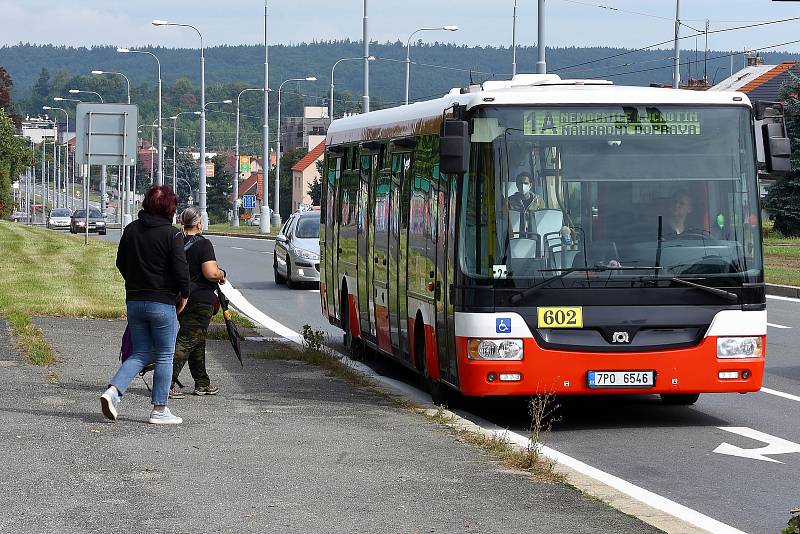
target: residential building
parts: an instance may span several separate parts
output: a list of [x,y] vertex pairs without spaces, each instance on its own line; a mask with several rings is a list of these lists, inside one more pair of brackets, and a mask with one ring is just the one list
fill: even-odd
[[309,137],[320,136],[324,137],[331,122],[326,107],[305,106],[303,117],[286,117],[282,118],[281,137],[281,148],[285,151],[285,149],[315,146]]
[[325,148],[325,144],[324,139],[311,150],[291,168],[292,174],[292,199],[291,208],[293,212],[305,207],[312,207],[312,200],[308,193],[311,183],[316,179],[320,178],[320,174],[317,168],[317,162],[323,160]]
[[57,135],[57,131],[55,121],[46,116],[44,118],[40,117],[26,117],[22,123],[22,136],[28,138],[37,145],[47,138],[51,140]]

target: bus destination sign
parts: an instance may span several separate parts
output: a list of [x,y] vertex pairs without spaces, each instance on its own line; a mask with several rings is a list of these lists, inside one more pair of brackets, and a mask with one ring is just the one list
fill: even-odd
[[621,110],[566,110],[541,109],[523,112],[523,133],[527,136],[571,136],[576,137],[613,136],[701,135],[700,112],[684,110],[669,110],[665,111],[649,108],[644,112],[635,108]]

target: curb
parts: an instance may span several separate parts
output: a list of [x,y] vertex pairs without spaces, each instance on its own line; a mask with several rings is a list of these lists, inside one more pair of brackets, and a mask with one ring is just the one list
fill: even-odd
[[766,283],[766,294],[770,295],[787,297],[800,299],[800,287],[794,286],[774,284]]

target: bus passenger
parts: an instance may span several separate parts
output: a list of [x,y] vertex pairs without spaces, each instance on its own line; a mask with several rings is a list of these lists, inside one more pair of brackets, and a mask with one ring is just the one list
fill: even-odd
[[533,211],[544,208],[544,203],[542,198],[538,195],[532,192],[532,183],[530,173],[522,171],[517,175],[516,180],[517,192],[508,197],[508,206],[510,212],[516,212],[519,219],[519,228],[512,228],[524,237],[528,237],[536,231],[535,220],[534,221]]

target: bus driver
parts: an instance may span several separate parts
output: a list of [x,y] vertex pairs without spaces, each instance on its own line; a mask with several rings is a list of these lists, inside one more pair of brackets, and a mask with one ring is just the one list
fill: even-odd
[[512,224],[512,229],[521,235],[527,237],[536,232],[535,222],[533,212],[544,207],[543,199],[532,191],[532,183],[530,173],[523,171],[518,174],[516,178],[516,183],[517,191],[508,198],[508,206],[510,212],[515,212],[519,218],[519,228],[513,228],[514,224]]

